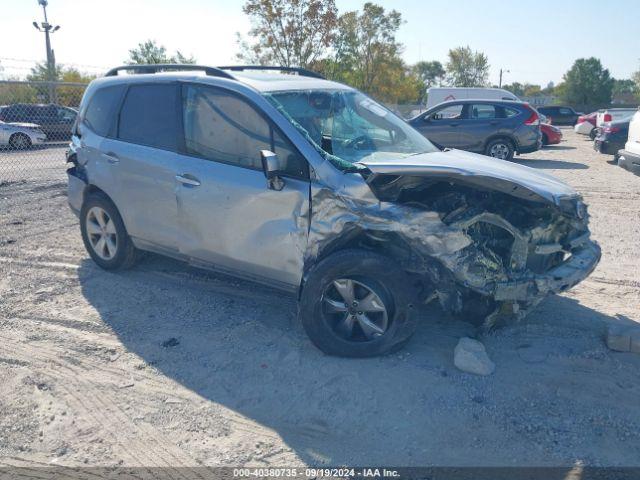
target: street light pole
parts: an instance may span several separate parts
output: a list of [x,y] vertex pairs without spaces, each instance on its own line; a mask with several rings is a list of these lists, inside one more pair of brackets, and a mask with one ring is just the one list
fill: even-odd
[[55,55],[51,45],[50,35],[57,31],[61,27],[58,25],[54,26],[49,23],[46,10],[48,4],[48,0],[38,0],[38,3],[42,6],[44,15],[44,21],[39,25],[34,20],[33,24],[36,29],[41,32],[44,32],[45,36],[46,49],[47,69],[47,80],[49,83],[49,103],[57,103],[56,90],[54,82],[57,80],[56,76]]
[[[502,86],[503,73],[503,69],[500,69],[499,78],[499,88],[503,87]],[[504,70],[504,73],[510,73],[510,71],[508,70]]]

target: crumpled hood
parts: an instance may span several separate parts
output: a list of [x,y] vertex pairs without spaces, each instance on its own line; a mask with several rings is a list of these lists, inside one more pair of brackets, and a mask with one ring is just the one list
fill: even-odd
[[578,195],[574,189],[559,179],[535,169],[514,163],[478,154],[457,150],[448,150],[411,156],[401,159],[391,159],[369,158],[362,160],[358,163],[367,167],[374,175],[385,174],[393,175],[430,176],[440,176],[450,178],[459,178],[462,182],[482,186],[523,198],[534,200],[542,199],[558,205],[561,197],[573,197]]

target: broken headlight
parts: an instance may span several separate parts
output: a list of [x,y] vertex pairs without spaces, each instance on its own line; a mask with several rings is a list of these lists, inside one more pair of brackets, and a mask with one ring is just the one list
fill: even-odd
[[573,218],[584,219],[587,215],[587,206],[582,200],[580,196],[572,196],[570,197],[560,197],[558,204],[560,209],[563,214]]

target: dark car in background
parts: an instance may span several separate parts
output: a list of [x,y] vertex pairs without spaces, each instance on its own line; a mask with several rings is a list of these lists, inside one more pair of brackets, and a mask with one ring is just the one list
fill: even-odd
[[432,142],[441,148],[454,148],[479,153],[506,160],[511,159],[515,153],[529,153],[539,149],[542,142],[542,135],[540,129],[540,119],[538,113],[527,103],[516,101],[484,100],[460,100],[444,102],[411,119],[409,123]]
[[576,112],[573,108],[565,106],[545,106],[537,109],[540,113],[546,116],[551,124],[558,125],[574,126],[580,116],[580,113]]
[[27,123],[39,125],[46,135],[49,142],[64,141],[71,139],[71,128],[75,121],[77,114],[76,110],[71,108],[53,104],[34,104],[19,103],[0,107],[0,121],[8,123]]
[[605,123],[602,127],[598,129],[598,134],[594,141],[594,149],[602,154],[613,155],[617,155],[618,150],[624,149],[628,137],[631,118],[627,118],[622,120]]

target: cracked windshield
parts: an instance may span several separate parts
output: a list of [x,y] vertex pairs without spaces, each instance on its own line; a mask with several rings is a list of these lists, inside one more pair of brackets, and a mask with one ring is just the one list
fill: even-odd
[[402,158],[413,155],[438,151],[432,143],[395,115],[366,96],[358,92],[345,90],[304,90],[272,93],[265,95],[311,143],[320,153],[329,155],[350,163],[366,160]]

